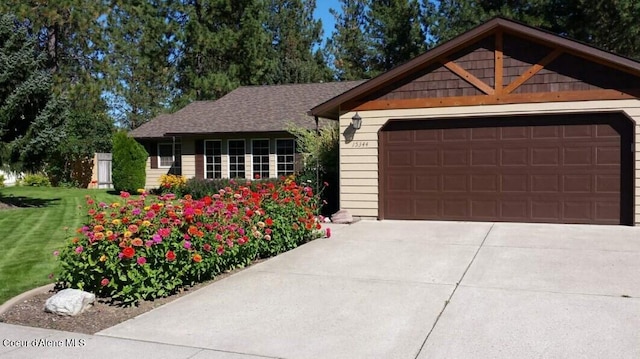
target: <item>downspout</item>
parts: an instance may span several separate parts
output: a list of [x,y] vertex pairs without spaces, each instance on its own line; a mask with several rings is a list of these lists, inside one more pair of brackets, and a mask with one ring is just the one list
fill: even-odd
[[[318,194],[319,190],[319,157],[317,153],[316,158],[316,187],[314,193]],[[316,135],[318,136],[320,135],[319,124],[319,120],[318,116],[314,116],[316,127]]]

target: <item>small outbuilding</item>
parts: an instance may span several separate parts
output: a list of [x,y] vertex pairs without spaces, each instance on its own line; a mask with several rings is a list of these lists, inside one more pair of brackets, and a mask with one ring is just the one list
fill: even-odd
[[638,125],[640,118],[640,63],[554,34],[501,18],[496,18],[423,54],[408,62],[314,107],[309,115],[339,120],[341,133],[340,156],[340,204],[354,216],[384,219],[541,222],[552,223],[631,224],[640,223],[640,164],[636,162]]

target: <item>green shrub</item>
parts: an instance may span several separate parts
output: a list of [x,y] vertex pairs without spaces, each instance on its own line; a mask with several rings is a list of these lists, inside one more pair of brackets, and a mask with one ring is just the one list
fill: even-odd
[[51,187],[51,183],[49,179],[45,174],[39,173],[29,174],[25,175],[23,179],[20,181],[20,185],[24,186],[39,187]]
[[291,125],[286,129],[296,137],[296,145],[298,150],[303,156],[303,167],[296,175],[296,180],[301,183],[307,183],[317,192],[321,193],[322,200],[326,203],[322,210],[324,215],[329,215],[334,213],[339,209],[338,196],[338,181],[339,171],[338,164],[339,144],[340,138],[339,127],[336,123],[320,129],[319,134],[315,131]]
[[320,235],[316,218],[317,200],[310,187],[302,187],[291,181],[284,181],[276,185],[272,182],[252,183],[254,189],[238,184],[227,187],[210,196],[197,200],[188,195],[178,200],[171,194],[158,197],[143,195],[133,199],[126,191],[121,194],[122,200],[110,204],[98,203],[87,196],[87,220],[60,252],[61,270],[58,280],[62,287],[73,287],[92,292],[101,297],[109,297],[124,304],[132,304],[143,299],[152,299],[172,294],[181,288],[209,279],[226,270],[246,265],[255,259],[274,255],[293,248]]
[[[208,195],[212,195],[217,193],[222,189],[229,187],[236,187],[240,184],[254,190],[261,184],[265,184],[272,183],[276,184],[281,181],[278,179],[263,179],[257,180],[235,179],[222,178],[220,179],[202,179],[190,178],[180,190],[181,194],[189,194],[194,198],[202,198]],[[161,193],[163,192],[161,187]]]
[[5,181],[6,179],[4,175],[2,174],[0,174],[0,188],[5,187]]
[[116,191],[136,192],[137,189],[144,188],[146,180],[146,175],[145,168],[148,155],[143,146],[124,132],[119,132],[114,135],[113,143],[112,182]]

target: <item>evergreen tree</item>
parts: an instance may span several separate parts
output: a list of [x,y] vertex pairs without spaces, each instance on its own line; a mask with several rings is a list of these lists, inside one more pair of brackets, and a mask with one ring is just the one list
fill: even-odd
[[268,0],[269,17],[266,23],[266,27],[272,44],[274,69],[267,78],[267,82],[275,84],[290,83],[305,83],[331,80],[332,74],[325,61],[321,49],[313,50],[320,45],[322,38],[322,22],[313,18],[315,7],[315,0]]
[[369,9],[366,16],[367,20],[366,31],[372,45],[373,53],[370,64],[371,72],[375,75],[386,71],[409,60],[424,51],[426,47],[426,38],[421,26],[420,17],[420,6],[417,0],[370,0]]
[[179,21],[182,29],[181,40],[183,44],[181,57],[178,65],[179,75],[178,87],[183,96],[182,101],[217,99],[240,85],[262,84],[266,82],[266,77],[275,65],[271,60],[270,40],[264,25],[268,16],[264,0],[187,0],[181,5]]
[[113,138],[112,163],[112,182],[116,191],[121,191],[134,192],[141,188],[144,188],[146,179],[146,162],[148,154],[142,145],[132,138],[128,136],[126,132],[120,131],[115,134]]
[[67,114],[67,104],[52,92],[53,83],[52,76],[46,67],[47,55],[39,49],[36,37],[29,34],[29,28],[14,16],[5,14],[0,17],[0,164],[8,165],[18,171],[39,171],[50,150],[58,145],[65,137],[62,126]]
[[105,20],[105,29],[104,38],[109,43],[105,58],[104,78],[109,89],[112,109],[121,125],[126,128],[135,128],[155,116],[158,112],[167,107],[175,95],[175,86],[177,50],[176,39],[177,24],[169,19],[171,10],[164,0],[150,0],[133,2],[125,0],[116,0]]
[[370,78],[369,60],[371,56],[371,45],[367,40],[364,29],[366,23],[365,12],[367,4],[367,0],[340,0],[341,6],[341,11],[331,8],[330,12],[336,20],[335,29],[327,43],[325,50],[328,55],[327,58],[333,59],[333,65],[335,69],[337,79],[341,81],[356,80]]

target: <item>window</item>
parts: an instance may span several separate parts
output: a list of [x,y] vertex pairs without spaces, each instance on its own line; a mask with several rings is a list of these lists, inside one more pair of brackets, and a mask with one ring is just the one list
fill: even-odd
[[205,154],[205,179],[217,179],[222,177],[222,163],[221,159],[222,155],[222,148],[221,141],[217,140],[204,140]]
[[170,168],[169,174],[181,175],[181,143],[158,143],[158,168]]
[[269,167],[269,140],[267,139],[265,140],[252,140],[252,153],[253,175],[254,179],[257,178],[270,178]]
[[229,178],[245,178],[245,144],[244,140],[228,140],[229,166]]
[[292,139],[279,139],[276,141],[277,171],[277,177],[288,176],[293,174],[295,169],[295,141]]

